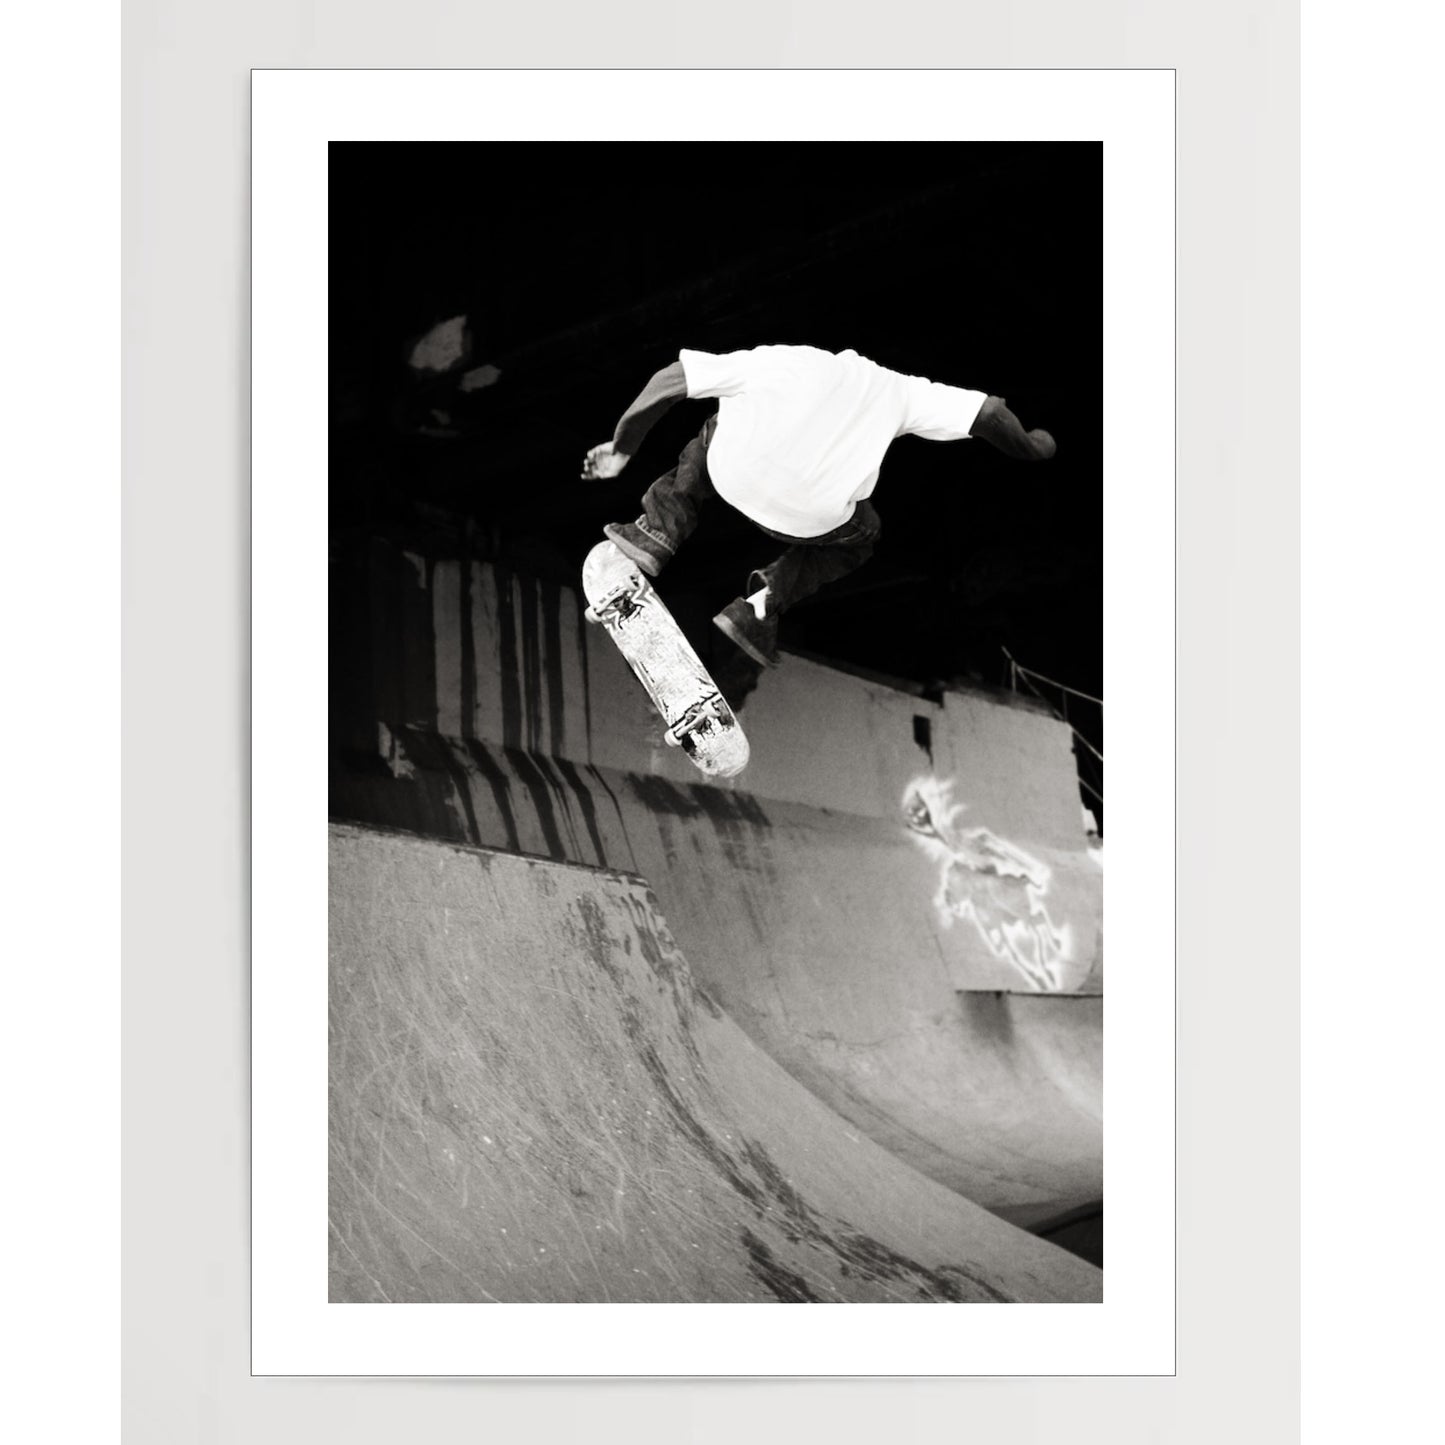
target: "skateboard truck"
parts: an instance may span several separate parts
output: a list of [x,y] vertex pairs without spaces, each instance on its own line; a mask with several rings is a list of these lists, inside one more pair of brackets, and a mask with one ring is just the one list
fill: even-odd
[[623,620],[635,612],[642,603],[643,593],[642,585],[624,582],[614,587],[585,609],[585,620],[594,623],[602,622],[604,613],[614,612],[618,621]]
[[679,746],[691,734],[711,720],[724,721],[723,702],[719,694],[712,694],[691,708],[674,724],[665,730],[664,737],[668,746]]

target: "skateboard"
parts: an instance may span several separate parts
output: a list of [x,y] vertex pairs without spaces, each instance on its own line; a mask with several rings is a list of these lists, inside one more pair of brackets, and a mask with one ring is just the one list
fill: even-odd
[[645,575],[609,540],[592,548],[582,567],[582,586],[588,602],[587,619],[601,624],[635,673],[664,722],[666,743],[680,747],[701,772],[712,777],[731,777],[741,772],[749,760],[749,745],[733,711]]

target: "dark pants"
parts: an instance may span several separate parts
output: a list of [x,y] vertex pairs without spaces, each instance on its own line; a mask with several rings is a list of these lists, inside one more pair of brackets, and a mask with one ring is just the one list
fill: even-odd
[[[768,587],[767,615],[775,616],[866,562],[872,554],[881,531],[881,520],[869,500],[856,502],[854,515],[840,527],[814,538],[797,538],[759,528],[790,546],[771,565],[751,573],[746,590],[750,593]],[[643,514],[637,524],[670,554],[694,531],[703,503],[718,495],[707,472],[706,454],[718,421],[715,414],[682,452],[675,467],[652,484],[642,500]]]

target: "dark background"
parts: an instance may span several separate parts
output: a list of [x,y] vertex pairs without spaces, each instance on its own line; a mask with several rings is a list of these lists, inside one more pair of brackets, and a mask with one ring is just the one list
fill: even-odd
[[[1004,397],[1026,426],[1051,430],[1059,453],[1049,464],[1016,463],[981,443],[900,439],[888,453],[874,497],[884,532],[873,560],[785,617],[782,646],[932,690],[950,681],[1008,685],[1005,646],[1024,666],[1102,696],[1102,147],[1092,144],[395,144],[349,143],[330,146],[331,526],[334,546],[368,536],[492,557],[572,582],[605,521],[635,518],[642,490],[667,468],[716,403],[684,402],[666,416],[619,479],[582,482],[579,465],[653,373],[687,347],[719,352],[773,342],[855,349],[888,367]],[[778,547],[719,501],[658,585],[707,658],[719,656],[706,619],[739,592],[748,570]],[[467,352],[441,375],[409,365],[415,344],[438,322],[465,315]],[[1070,699],[1069,718],[1101,748],[1100,710]],[[333,635],[360,623],[333,615]]]

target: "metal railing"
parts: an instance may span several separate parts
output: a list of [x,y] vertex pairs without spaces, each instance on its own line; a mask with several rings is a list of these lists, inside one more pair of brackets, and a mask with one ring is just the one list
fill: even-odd
[[[1008,663],[1010,691],[1024,690],[1045,704],[1054,716],[1068,725],[1073,733],[1075,755],[1081,792],[1097,802],[1099,810],[1103,809],[1103,754],[1100,748],[1080,730],[1078,723],[1069,714],[1069,698],[1077,699],[1097,709],[1097,736],[1102,737],[1103,715],[1103,699],[1023,666],[1004,645],[1001,650]],[[1054,690],[1058,698],[1047,695],[1037,684]]]

